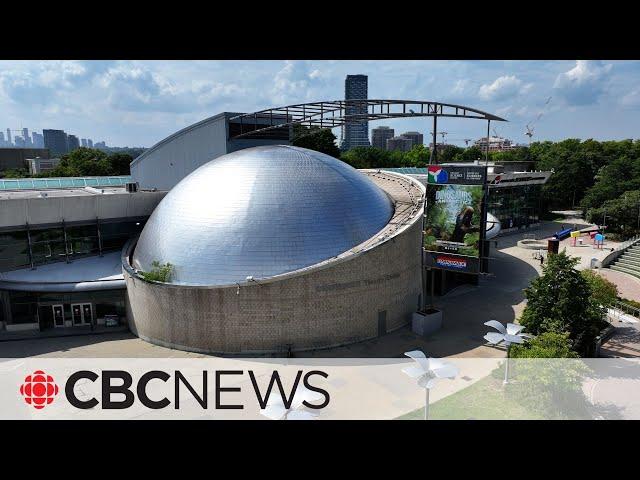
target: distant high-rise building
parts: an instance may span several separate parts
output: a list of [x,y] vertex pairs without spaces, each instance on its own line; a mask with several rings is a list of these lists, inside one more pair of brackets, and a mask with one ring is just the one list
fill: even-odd
[[12,140],[10,127],[6,129],[7,133],[7,140],[8,146],[11,146],[12,144]]
[[412,147],[413,144],[411,139],[403,136],[397,136],[399,137],[394,137],[387,140],[387,150],[392,151],[409,151]]
[[87,147],[89,148],[93,148],[93,143],[92,139],[87,139]]
[[106,143],[103,141],[99,142],[97,142],[94,144],[94,148],[99,149],[106,149]]
[[24,143],[25,147],[31,147],[32,145],[31,139],[29,133],[28,128],[23,128],[22,131],[22,136]]
[[17,148],[24,148],[26,147],[25,142],[23,138],[19,136],[15,136],[17,137],[14,137],[14,143]]
[[386,150],[387,146],[387,140],[394,137],[395,133],[394,129],[386,126],[380,126],[372,129],[372,146],[381,149]]
[[45,148],[49,149],[52,156],[54,157],[60,155],[66,154],[69,150],[68,145],[67,134],[63,130],[43,129],[44,142]]
[[4,133],[2,132],[0,132],[0,147],[5,147],[5,140]]
[[87,147],[87,139],[83,138],[81,140],[81,146],[83,147]]
[[[506,138],[497,136],[492,136],[494,137],[489,137],[488,144],[488,148],[490,152],[500,152],[512,150],[518,148],[512,141]],[[487,147],[487,137],[482,137],[473,143],[482,151],[486,151]]]
[[70,152],[80,147],[80,145],[78,137],[74,135],[68,135],[67,140],[68,138],[68,151]]
[[423,145],[424,136],[421,133],[413,131],[409,131],[411,132],[406,132],[401,135],[402,137],[409,138],[412,142],[412,147],[416,145]]
[[[342,129],[342,134],[341,149],[345,151],[358,146],[370,146],[368,130],[368,121],[362,121],[360,122],[351,122],[344,125]],[[365,75],[347,75],[345,82],[345,100],[366,100],[368,97],[368,77]],[[346,107],[345,111],[346,115],[355,115],[368,113],[366,102],[361,105],[351,105]]]
[[44,142],[43,135],[36,132],[32,132],[32,139],[33,147],[36,148],[44,148]]

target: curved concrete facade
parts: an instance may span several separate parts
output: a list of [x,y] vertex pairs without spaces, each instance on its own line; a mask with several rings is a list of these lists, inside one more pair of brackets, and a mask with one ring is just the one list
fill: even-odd
[[363,171],[393,199],[395,209],[393,217],[383,229],[367,241],[336,257],[312,266],[259,281],[221,287],[189,286],[149,282],[139,277],[129,263],[135,245],[128,246],[123,253],[124,276],[127,286],[127,312],[131,330],[142,339],[161,345],[189,351],[231,354],[284,353],[289,347],[294,351],[325,348],[352,343],[375,337],[406,325],[421,303],[421,258],[423,185],[409,177],[389,172]]

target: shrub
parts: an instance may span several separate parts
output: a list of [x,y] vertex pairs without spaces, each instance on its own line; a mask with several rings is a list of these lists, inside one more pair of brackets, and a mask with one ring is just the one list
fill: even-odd
[[579,358],[576,352],[572,350],[571,342],[567,333],[546,332],[520,345],[515,344],[510,347],[510,358]]
[[152,262],[152,269],[148,272],[139,272],[145,280],[149,281],[153,281],[165,283],[169,282],[173,269],[173,265],[170,263],[160,264],[160,262],[156,260]]

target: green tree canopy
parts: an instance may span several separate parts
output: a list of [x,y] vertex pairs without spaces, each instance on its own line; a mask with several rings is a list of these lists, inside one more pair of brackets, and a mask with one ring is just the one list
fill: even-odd
[[302,125],[293,125],[293,133],[292,144],[296,146],[313,150],[338,158],[340,155],[340,151],[336,143],[336,137],[330,129],[321,129],[317,127],[310,128]]
[[619,293],[616,285],[592,270],[584,270],[580,273],[590,286],[592,300],[598,305],[606,307],[613,305],[617,301]]
[[539,335],[546,332],[567,333],[573,344],[575,350],[583,354],[587,354],[592,345],[595,338],[605,324],[603,309],[593,297],[590,285],[583,275],[575,268],[578,262],[578,258],[571,258],[564,251],[558,254],[551,254],[543,269],[543,275],[533,280],[525,292],[527,304],[520,320],[528,332],[534,335]]

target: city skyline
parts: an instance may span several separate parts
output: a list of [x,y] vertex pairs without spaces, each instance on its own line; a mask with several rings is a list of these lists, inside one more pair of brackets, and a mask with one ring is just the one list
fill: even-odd
[[[498,135],[510,138],[517,143],[528,143],[525,126],[543,114],[536,123],[532,141],[572,138],[607,140],[637,138],[636,127],[640,118],[640,61],[286,61],[0,61],[0,123],[15,128],[30,124],[35,131],[56,126],[85,139],[88,125],[94,138],[109,138],[114,145],[142,145],[149,147],[177,130],[222,111],[248,112],[280,105],[344,98],[344,82],[347,75],[368,75],[368,98],[400,98],[435,101],[467,105],[505,117],[509,122],[496,126]],[[461,139],[485,136],[483,128],[475,123],[443,119],[438,128],[450,132],[447,142],[463,146]],[[427,137],[430,127],[428,119],[402,119],[371,123],[370,128],[385,124],[398,131],[418,131]]]
[[44,130],[59,130],[65,132],[70,141],[69,146],[70,150],[81,147],[98,148],[145,148],[147,147],[131,146],[125,145],[124,147],[108,145],[104,140],[94,142],[92,138],[81,138],[77,135],[67,132],[63,129],[55,129],[45,128],[38,132],[27,127],[21,127],[20,129],[6,128],[0,130],[0,148],[45,148],[44,135]]

